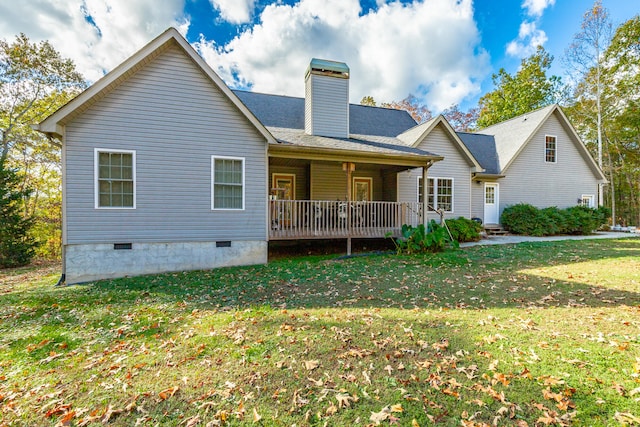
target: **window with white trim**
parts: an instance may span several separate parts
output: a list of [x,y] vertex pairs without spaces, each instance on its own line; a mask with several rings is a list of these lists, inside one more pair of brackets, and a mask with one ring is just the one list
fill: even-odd
[[[441,209],[445,212],[453,212],[453,178],[435,178],[427,177],[427,200],[428,208],[430,211]],[[422,203],[423,197],[422,199],[423,190],[422,177],[418,176],[418,190],[417,199],[419,203]]]
[[555,136],[545,135],[545,162],[550,163],[556,163],[557,159],[557,139]]
[[581,195],[581,197],[579,200],[579,205],[587,207],[594,208],[595,206],[595,195]]
[[222,156],[212,156],[212,210],[244,210],[244,183],[245,179],[244,158],[238,158]]
[[135,192],[136,186],[136,152],[131,150],[117,150],[103,149],[95,148],[94,153],[95,157],[94,161],[95,175],[95,209],[135,209],[136,205],[136,196]]

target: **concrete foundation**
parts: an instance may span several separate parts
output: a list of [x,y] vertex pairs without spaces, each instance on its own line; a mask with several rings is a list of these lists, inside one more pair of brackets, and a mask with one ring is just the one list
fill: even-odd
[[232,242],[193,242],[171,243],[132,243],[129,249],[114,249],[114,244],[95,244],[67,245],[64,252],[65,262],[65,282],[69,284],[105,279],[176,271],[197,270],[240,265],[263,264],[267,262],[269,244],[265,241],[234,241]]

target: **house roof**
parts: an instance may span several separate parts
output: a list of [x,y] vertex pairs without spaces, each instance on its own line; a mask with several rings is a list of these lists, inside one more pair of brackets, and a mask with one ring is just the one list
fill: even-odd
[[[305,103],[304,98],[259,93],[237,90],[233,90],[237,96],[265,126],[295,129],[304,129],[305,125],[304,121]],[[416,123],[407,111],[386,108],[366,106],[355,104],[349,104],[349,120],[350,134],[368,135],[394,137],[415,126]]]
[[423,142],[427,135],[431,133],[436,127],[440,126],[451,139],[454,145],[462,155],[474,172],[482,172],[484,168],[473,155],[448,122],[442,115],[438,115],[430,120],[414,127],[398,135],[398,139],[413,147],[417,147]]
[[485,170],[482,174],[495,175],[500,175],[500,166],[498,161],[498,157],[496,149],[495,140],[493,136],[466,132],[457,132],[458,136],[480,164]]
[[504,175],[509,167],[524,148],[529,143],[540,128],[554,113],[560,123],[570,136],[577,149],[596,177],[602,181],[606,181],[605,175],[597,165],[559,105],[553,104],[483,129],[479,133],[483,135],[493,136],[494,140],[500,173]]
[[184,52],[227,97],[269,142],[275,142],[272,135],[267,131],[265,127],[239,99],[223,81],[175,28],[169,28],[137,52],[65,105],[52,114],[39,124],[34,126],[38,130],[49,135],[60,137],[64,134],[64,125],[73,118],[80,114],[119,85],[135,72],[164,51],[170,46],[175,45],[181,47]]
[[552,105],[542,108],[483,129],[478,133],[493,136],[495,143],[495,147],[498,160],[499,169],[502,174],[505,170],[517,156],[536,131],[549,116],[556,106]]
[[411,158],[416,166],[423,166],[423,162],[443,160],[442,156],[417,148],[401,144],[397,138],[383,136],[351,134],[348,138],[332,138],[304,133],[304,129],[297,129],[273,127],[267,127],[279,143],[270,147],[281,153],[286,150],[295,148],[297,152],[304,151],[318,153],[335,153],[350,158],[354,155],[362,155],[380,162],[382,156],[402,160],[403,164]]

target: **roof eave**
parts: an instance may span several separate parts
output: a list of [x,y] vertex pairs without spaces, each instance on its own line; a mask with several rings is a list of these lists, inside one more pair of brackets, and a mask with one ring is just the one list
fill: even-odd
[[294,158],[312,160],[347,161],[403,166],[421,167],[431,163],[443,160],[444,156],[429,155],[380,153],[332,148],[308,147],[297,145],[278,143],[280,144],[269,144],[268,153],[270,157]]

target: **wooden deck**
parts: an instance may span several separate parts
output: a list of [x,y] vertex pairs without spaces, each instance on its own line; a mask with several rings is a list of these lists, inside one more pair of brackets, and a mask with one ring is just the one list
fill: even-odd
[[384,238],[389,231],[395,236],[399,235],[402,225],[406,224],[417,225],[421,220],[421,214],[422,208],[420,203],[404,203],[375,201],[369,202],[324,201],[310,200],[270,200],[269,216],[270,229],[269,240],[310,239],[352,238]]

